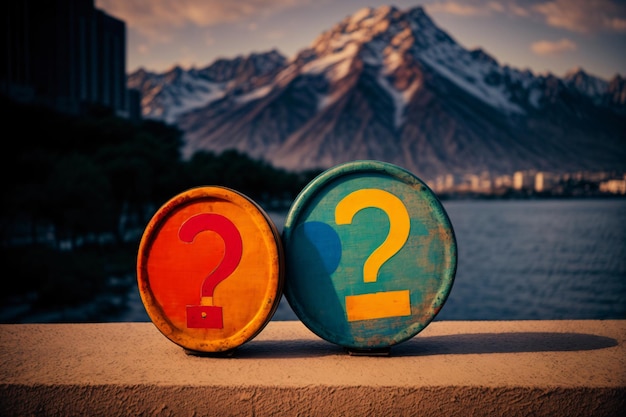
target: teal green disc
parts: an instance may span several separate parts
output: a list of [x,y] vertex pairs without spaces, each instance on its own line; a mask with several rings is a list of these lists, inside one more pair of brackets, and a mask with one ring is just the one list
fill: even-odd
[[295,314],[313,332],[327,341],[351,349],[384,349],[413,337],[431,322],[443,306],[450,292],[456,272],[457,248],[453,227],[443,206],[426,184],[410,172],[393,164],[377,161],[355,161],[335,166],[320,174],[301,191],[288,212],[283,232],[283,238],[286,261],[285,295]]

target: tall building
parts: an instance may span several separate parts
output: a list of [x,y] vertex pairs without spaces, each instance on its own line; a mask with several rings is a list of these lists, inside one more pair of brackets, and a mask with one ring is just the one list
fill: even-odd
[[20,101],[43,104],[64,112],[77,114],[94,105],[104,106],[114,110],[116,114],[127,117],[130,112],[126,80],[126,23],[95,8],[93,0],[11,0],[2,3],[4,26],[0,31],[0,42],[5,46],[0,67],[0,93]]

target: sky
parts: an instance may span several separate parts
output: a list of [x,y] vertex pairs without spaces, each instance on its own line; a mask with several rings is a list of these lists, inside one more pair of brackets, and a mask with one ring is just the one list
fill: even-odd
[[481,48],[501,63],[521,70],[529,69],[536,74],[550,73],[560,76],[575,68],[581,68],[593,75],[609,80],[618,74],[626,77],[626,0],[345,0],[95,0],[96,7],[127,23],[127,72],[131,73],[140,68],[155,72],[164,72],[176,65],[186,68],[204,68],[219,58],[228,58],[276,49],[288,58],[312,44],[318,35],[364,7],[394,6],[401,10],[422,6],[437,25],[467,49]]

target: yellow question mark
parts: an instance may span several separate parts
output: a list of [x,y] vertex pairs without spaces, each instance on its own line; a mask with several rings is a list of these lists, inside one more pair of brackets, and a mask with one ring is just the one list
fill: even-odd
[[[386,191],[378,189],[362,189],[353,192],[342,199],[335,208],[335,221],[337,225],[343,225],[351,223],[355,214],[365,208],[374,207],[383,210],[388,216],[390,223],[390,229],[385,240],[365,261],[363,269],[363,280],[367,283],[376,282],[379,270],[383,264],[393,256],[405,245],[410,233],[410,217],[406,208],[402,201],[395,195]],[[410,302],[408,289],[401,291],[390,291],[346,297],[347,311],[349,321],[398,316],[410,315]]]
[[360,189],[348,195],[337,204],[335,211],[335,222],[339,225],[350,224],[355,214],[364,208],[375,207],[384,211],[390,219],[390,229],[386,240],[369,256],[364,265],[364,282],[376,282],[379,268],[403,247],[407,240],[410,232],[410,218],[405,206],[399,198],[389,192],[378,189]]

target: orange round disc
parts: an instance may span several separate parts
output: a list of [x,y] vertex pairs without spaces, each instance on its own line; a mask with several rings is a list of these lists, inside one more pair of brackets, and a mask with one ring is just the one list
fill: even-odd
[[142,301],[152,322],[171,341],[192,352],[224,352],[235,348],[255,337],[271,319],[280,301],[283,287],[283,252],[280,237],[275,226],[263,209],[245,195],[224,187],[208,186],[190,189],[172,198],[157,211],[146,227],[139,248],[137,262],[138,285]]

